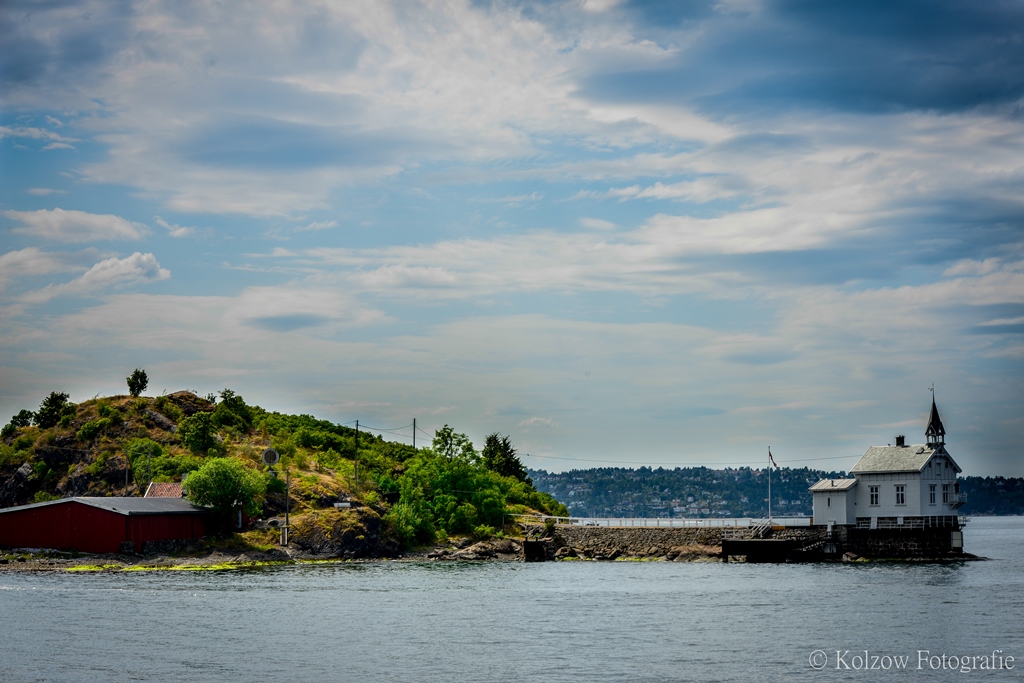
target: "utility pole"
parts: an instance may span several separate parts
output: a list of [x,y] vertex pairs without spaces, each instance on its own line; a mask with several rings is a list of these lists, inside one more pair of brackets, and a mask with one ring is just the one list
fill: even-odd
[[290,511],[290,472],[287,465],[285,465],[286,479],[286,519],[285,526],[283,530],[283,545],[288,546],[289,542],[288,538],[290,529],[290,519],[289,515]]
[[147,476],[149,481],[149,485],[153,484],[152,483],[151,461],[152,449],[152,443],[150,443],[148,447],[147,456]]
[[356,425],[354,463],[354,471],[356,483],[358,485],[359,476],[358,473],[359,449],[359,419],[356,420]]
[[413,428],[412,445],[415,451],[416,445],[416,418],[414,418],[413,421]]

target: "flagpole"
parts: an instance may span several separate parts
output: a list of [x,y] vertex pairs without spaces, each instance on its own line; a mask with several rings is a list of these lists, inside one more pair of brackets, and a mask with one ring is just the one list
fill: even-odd
[[770,446],[767,452],[769,452],[768,477],[768,517],[769,523],[772,519],[771,510],[771,474],[772,466],[771,461]]

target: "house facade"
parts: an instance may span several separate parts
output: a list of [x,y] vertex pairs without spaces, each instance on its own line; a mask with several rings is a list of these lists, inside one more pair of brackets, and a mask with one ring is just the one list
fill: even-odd
[[903,436],[897,437],[895,446],[871,446],[851,470],[852,479],[823,479],[809,488],[813,498],[814,524],[855,526],[862,529],[905,529],[943,527],[960,528],[958,510],[965,501],[959,490],[957,476],[962,470],[946,450],[944,440],[945,432],[933,398],[925,434],[926,444],[907,445]]

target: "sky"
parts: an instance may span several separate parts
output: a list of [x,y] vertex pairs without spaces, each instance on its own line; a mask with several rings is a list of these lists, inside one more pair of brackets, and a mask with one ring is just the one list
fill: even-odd
[[230,388],[263,408],[362,425],[409,443],[416,418],[419,446],[446,423],[480,444],[491,431],[509,435],[528,467],[552,471],[605,466],[763,466],[769,447],[780,466],[849,470],[868,446],[893,443],[897,434],[922,444],[933,384],[951,453],[967,475],[1024,476],[1024,7],[1019,2],[601,1],[553,2],[218,2],[6,0],[0,17],[0,421],[60,390],[76,401],[126,392],[125,376],[145,368],[151,396],[190,388],[202,395]]

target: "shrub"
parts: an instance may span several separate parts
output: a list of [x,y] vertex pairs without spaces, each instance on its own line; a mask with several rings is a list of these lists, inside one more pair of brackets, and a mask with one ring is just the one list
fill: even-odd
[[17,432],[17,428],[12,424],[6,424],[0,431],[0,438],[6,439],[11,437]]
[[105,417],[92,421],[86,423],[80,428],[76,434],[76,438],[82,442],[87,442],[92,440],[100,433],[106,430],[110,423],[110,419]]
[[183,415],[181,410],[174,403],[170,401],[164,396],[160,396],[155,399],[154,404],[155,409],[173,421],[177,422],[181,420]]
[[34,445],[35,439],[31,436],[25,435],[20,437],[14,441],[13,446],[16,451],[25,450],[30,448]]
[[61,499],[60,495],[50,494],[42,490],[35,493],[33,499],[35,503],[47,502]]
[[184,418],[179,422],[177,434],[182,444],[194,453],[206,453],[210,449],[215,447],[216,443],[214,436],[215,432],[215,427],[211,413],[205,412],[198,412],[191,416]]
[[473,530],[473,537],[477,540],[483,541],[492,538],[495,534],[495,530],[493,527],[486,525],[478,525]]

